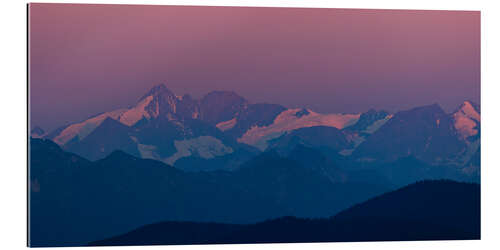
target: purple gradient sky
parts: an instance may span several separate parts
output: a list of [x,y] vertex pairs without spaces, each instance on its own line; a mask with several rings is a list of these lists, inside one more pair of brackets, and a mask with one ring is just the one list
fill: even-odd
[[232,90],[253,102],[277,103],[290,107],[308,107],[320,112],[362,112],[372,108],[394,111],[437,102],[448,112],[467,99],[479,102],[480,94],[480,13],[471,11],[422,11],[268,8],[94,5],[48,4],[30,4],[30,62],[31,118],[32,124],[50,130],[69,122],[81,120],[93,114],[131,105],[153,85],[164,83],[177,94],[189,93],[196,98],[213,90]]

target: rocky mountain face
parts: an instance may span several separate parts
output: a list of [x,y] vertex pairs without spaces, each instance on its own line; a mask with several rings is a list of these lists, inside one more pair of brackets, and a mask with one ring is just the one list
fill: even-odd
[[353,156],[358,157],[364,160],[374,160],[393,161],[399,158],[412,155],[427,162],[438,163],[446,163],[457,158],[465,151],[466,147],[465,143],[460,139],[451,116],[443,111],[439,105],[435,104],[404,111],[398,112],[379,129],[370,136],[354,151]]
[[[277,104],[252,103],[232,92],[220,91],[212,92],[198,100],[187,95],[177,96],[164,85],[157,85],[142,96],[134,106],[102,113],[85,120],[63,126],[49,133],[33,128],[30,140],[30,229],[33,236],[30,241],[33,246],[78,246],[161,221],[184,221],[232,223],[236,224],[247,223],[255,226],[240,226],[255,233],[253,238],[243,234],[227,239],[233,242],[291,240],[283,235],[257,233],[269,223],[279,229],[288,228],[295,234],[301,228],[311,226],[310,221],[288,217],[269,222],[259,222],[289,215],[306,218],[327,217],[377,195],[422,180],[444,179],[480,183],[480,107],[467,100],[449,115],[437,104],[400,111],[393,114],[383,111],[370,110],[360,114],[324,114],[301,108],[289,109]],[[406,239],[397,234],[402,226],[415,222],[412,218],[423,218],[425,224],[417,224],[419,237],[450,237],[458,235],[464,239],[478,236],[461,231],[463,227],[451,228],[456,217],[440,217],[445,224],[435,228],[429,226],[433,219],[401,205],[416,201],[409,197],[388,195],[398,202],[366,202],[373,216],[384,215],[385,219],[362,222],[356,207],[338,215],[340,219],[321,219],[330,232],[340,233],[354,224],[365,238],[349,238],[349,234],[343,234],[337,238],[327,238],[328,234],[310,234],[302,240],[319,235],[326,240],[369,239],[381,224],[393,225],[396,229],[374,239]],[[463,187],[473,191],[470,187],[446,183],[431,185],[419,194],[408,192],[425,206],[415,206],[427,213],[428,197],[444,187],[452,194],[463,194]],[[439,203],[437,216],[448,215],[446,203]],[[403,209],[408,216],[404,218],[390,217]],[[475,217],[464,224],[477,227]],[[203,223],[202,228],[212,228]]]
[[480,145],[480,113],[479,106],[469,101],[464,101],[452,114],[447,114],[437,104],[420,107],[391,114],[385,111],[377,111],[372,109],[360,114],[321,114],[308,109],[288,109],[278,104],[252,103],[232,91],[212,91],[198,100],[189,95],[177,96],[164,85],[160,84],[147,91],[133,107],[116,110],[99,114],[81,122],[70,124],[48,134],[33,130],[32,136],[51,139],[65,149],[83,156],[91,160],[102,159],[114,150],[122,150],[132,155],[144,158],[159,160],[174,166],[180,159],[179,166],[188,167],[188,163],[200,166],[202,161],[207,161],[207,169],[217,169],[216,164],[222,169],[233,169],[259,152],[272,149],[281,152],[290,152],[299,144],[311,147],[321,148],[341,157],[357,161],[391,162],[403,157],[411,156],[430,164],[453,164],[470,168],[464,171],[477,172],[479,167],[476,160]]

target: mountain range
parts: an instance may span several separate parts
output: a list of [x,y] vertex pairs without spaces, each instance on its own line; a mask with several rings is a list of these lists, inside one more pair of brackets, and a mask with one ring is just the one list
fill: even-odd
[[[115,150],[121,150],[137,157],[158,160],[185,170],[198,171],[221,169],[234,169],[260,152],[273,149],[281,152],[290,151],[297,143],[319,148],[327,148],[336,154],[354,161],[392,162],[402,157],[411,156],[432,165],[454,165],[466,172],[477,172],[479,167],[472,163],[474,154],[480,150],[480,110],[478,105],[466,100],[453,112],[448,114],[437,104],[419,107],[390,114],[386,111],[377,111],[372,109],[364,113],[352,114],[320,114],[309,109],[299,108],[289,109],[277,104],[259,103],[254,104],[233,92],[227,91],[212,91],[198,100],[194,99],[189,95],[177,96],[162,84],[154,87],[141,97],[135,106],[102,113],[85,120],[63,126],[50,133],[44,133],[40,127],[32,128],[31,135],[36,138],[50,139],[66,150],[92,160],[102,159]],[[198,162],[213,162],[204,169]]]
[[[79,122],[68,124],[48,133],[38,127],[32,128],[29,146],[29,234],[31,246],[69,246],[121,244],[163,244],[269,242],[376,240],[433,239],[467,239],[479,237],[476,204],[476,184],[458,184],[454,182],[480,183],[480,107],[467,100],[451,113],[445,113],[437,103],[392,113],[373,109],[357,114],[323,114],[304,108],[287,108],[278,104],[252,103],[233,92],[215,91],[195,100],[188,95],[177,96],[164,85],[157,85],[144,94],[134,106],[102,113]],[[398,229],[406,223],[415,225],[411,235],[398,235]],[[464,225],[455,225],[450,218],[441,217],[450,209],[459,212],[451,213]],[[323,233],[289,237],[304,232],[298,228],[310,228],[310,232],[326,229]],[[340,211],[363,211],[343,221]],[[271,229],[282,230],[289,226],[289,235],[267,234]],[[180,232],[206,232],[189,240]],[[373,234],[379,224],[389,225],[387,231]],[[381,203],[369,200],[380,195],[391,198]],[[440,216],[441,225],[432,224],[432,216]],[[394,209],[405,212],[404,217],[389,217],[398,213]],[[389,192],[407,186],[406,191],[396,191],[396,197]],[[359,210],[355,205],[363,202],[367,208]],[[152,232],[151,238],[145,237],[143,231]],[[403,204],[409,204],[419,209],[411,210]],[[441,182],[428,182],[441,179],[454,180]],[[460,203],[458,194],[462,194],[464,203]],[[416,222],[420,210],[422,220]],[[370,218],[360,218],[371,212]],[[424,184],[410,185],[426,180]],[[341,217],[329,218],[336,214]]]

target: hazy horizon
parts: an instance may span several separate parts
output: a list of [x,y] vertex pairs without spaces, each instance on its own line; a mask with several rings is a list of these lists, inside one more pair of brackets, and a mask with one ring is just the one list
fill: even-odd
[[251,102],[277,103],[287,107],[304,107],[323,113],[360,113],[372,108],[393,112],[423,105],[438,103],[448,113],[465,100],[480,103],[480,13],[475,11],[430,11],[288,8],[156,6],[133,5],[30,4],[30,109],[31,123],[49,131],[68,123],[82,120],[94,114],[132,105],[153,86],[163,83],[177,95],[189,94],[196,99],[211,91],[220,90],[233,91]]

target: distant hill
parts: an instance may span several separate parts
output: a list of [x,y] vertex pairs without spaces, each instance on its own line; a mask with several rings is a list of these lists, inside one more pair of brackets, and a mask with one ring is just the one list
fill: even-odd
[[[264,220],[284,216],[313,217],[326,217],[359,202],[392,189],[388,183],[375,183],[346,179],[332,166],[323,163],[321,155],[312,150],[305,150],[296,151],[296,159],[283,157],[273,151],[262,153],[241,165],[236,171],[186,172],[159,161],[139,158],[121,151],[114,151],[103,159],[96,161],[89,161],[75,154],[66,152],[50,140],[32,138],[30,149],[30,245],[35,246],[77,246],[112,235],[123,233],[137,227],[159,221],[185,221],[233,223],[253,223]],[[313,163],[307,162],[310,157],[319,159]]]
[[379,196],[345,210],[328,219],[302,219],[294,217],[284,217],[254,224],[244,225],[184,222],[162,222],[141,227],[125,234],[90,243],[93,246],[120,245],[157,245],[180,244],[214,244],[237,243],[273,243],[298,242],[380,241],[423,240],[463,240],[480,239],[480,188],[478,184],[461,183],[452,181],[441,180],[439,181],[422,181]]

